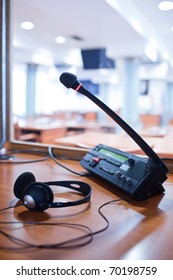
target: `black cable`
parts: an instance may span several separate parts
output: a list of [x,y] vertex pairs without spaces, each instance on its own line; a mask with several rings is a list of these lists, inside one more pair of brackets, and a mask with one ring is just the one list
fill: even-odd
[[[4,221],[0,221],[0,224],[4,225],[17,224],[27,225],[34,226],[61,226],[66,227],[77,228],[83,230],[85,230],[87,233],[81,236],[75,238],[69,239],[69,240],[57,243],[45,244],[33,244],[9,234],[3,230],[0,230],[0,234],[4,236],[8,239],[14,243],[19,245],[16,247],[4,246],[0,245],[0,249],[2,250],[13,251],[21,251],[23,250],[35,248],[40,249],[60,249],[60,248],[64,249],[73,248],[77,248],[86,245],[92,241],[93,239],[93,234],[90,228],[84,225],[80,224],[68,223],[48,222],[15,222],[17,221],[10,222]],[[14,208],[17,206],[12,206],[0,210],[1,212],[12,208]]]
[[[5,163],[12,164],[19,164],[35,163],[39,162],[44,161],[50,158],[57,164],[68,171],[74,174],[79,176],[83,176],[87,177],[91,175],[89,172],[80,172],[82,173],[73,170],[62,164],[61,164],[53,154],[53,149],[52,147],[48,147],[48,153],[38,150],[14,150],[0,155],[0,164],[7,164]],[[19,154],[22,153],[26,153],[34,155],[38,155],[43,156],[43,158],[31,160],[17,160],[12,157],[15,154]]]
[[[21,224],[27,226],[61,226],[66,227],[77,228],[83,230],[85,230],[87,233],[79,237],[73,238],[63,242],[48,244],[33,244],[9,234],[3,230],[0,230],[0,234],[4,236],[11,241],[16,244],[18,244],[18,246],[13,247],[0,245],[0,249],[2,250],[13,251],[21,251],[23,250],[35,248],[39,249],[52,249],[65,248],[63,249],[71,248],[75,248],[80,247],[86,245],[92,241],[93,239],[93,234],[90,228],[84,225],[80,224],[68,223],[48,222],[30,222],[6,221],[0,221],[1,226],[2,225]],[[23,206],[23,204],[12,206],[11,206],[1,209],[0,208],[0,212],[2,212],[12,208],[17,208],[15,207]],[[80,244],[79,241],[83,241]]]
[[164,162],[168,169],[168,173],[173,173],[173,158],[166,157],[162,157],[161,160]]
[[[80,224],[66,223],[55,223],[47,222],[49,223],[42,222],[44,223],[38,222],[0,222],[0,224],[18,224],[34,226],[39,226],[43,225],[46,226],[58,226],[78,228],[79,229],[84,230],[89,233],[87,233],[79,237],[73,238],[66,241],[61,242],[57,243],[41,244],[34,244],[18,238],[1,230],[0,229],[0,234],[2,234],[3,235],[14,243],[18,244],[20,246],[15,247],[5,246],[0,245],[0,249],[3,250],[19,251],[29,249],[35,248],[36,249],[58,249],[62,248],[63,249],[76,248],[81,247],[90,243],[93,239],[93,234],[89,227]],[[79,244],[79,241],[83,241],[81,242]]]
[[[36,149],[32,150],[28,149],[24,149],[26,150],[13,150],[0,155],[0,164],[9,163],[7,164],[12,164],[35,163],[39,162],[44,161],[50,158],[49,154],[40,150]],[[41,158],[32,160],[19,160],[13,159],[13,155],[16,154],[25,154],[36,155],[41,156]]]
[[53,147],[49,146],[48,149],[49,155],[52,160],[60,166],[70,172],[76,175],[83,176],[87,177],[91,175],[89,172],[86,172],[82,173],[84,172],[79,172],[75,171],[60,163],[54,155],[53,152]]
[[161,160],[166,161],[173,161],[173,158],[166,157],[162,157]]
[[[108,220],[101,210],[104,207],[112,203],[115,203],[119,201],[124,200],[129,197],[131,196],[132,195],[109,201],[103,204],[98,208],[98,212],[101,217],[103,218],[106,223],[106,225],[102,228],[98,230],[93,232],[89,227],[81,224],[68,223],[44,222],[19,222],[13,221],[15,222],[0,221],[0,225],[18,224],[34,226],[60,226],[78,228],[87,232],[86,234],[61,242],[57,243],[41,244],[33,244],[9,234],[2,230],[0,230],[0,234],[4,236],[8,239],[12,241],[14,243],[18,245],[18,246],[13,247],[7,246],[0,246],[1,251],[2,250],[13,251],[17,251],[21,252],[22,250],[33,249],[63,249],[78,248],[86,245],[92,242],[94,235],[96,235],[108,229],[109,225],[110,225]],[[7,208],[0,209],[0,212],[23,205],[23,204],[20,205],[7,207]]]
[[[20,206],[24,206],[24,204],[23,203],[13,206],[9,206],[5,208],[0,209],[0,212],[2,212],[10,209],[19,207]],[[1,222],[0,221],[0,223],[1,223]]]

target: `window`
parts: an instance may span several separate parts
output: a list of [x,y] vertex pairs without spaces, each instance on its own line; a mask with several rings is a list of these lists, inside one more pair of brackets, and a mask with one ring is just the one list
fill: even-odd
[[[103,133],[102,141],[106,133],[117,134],[117,125],[93,103],[82,95],[64,87],[59,80],[61,73],[67,71],[77,75],[78,79],[83,82],[84,86],[120,115],[123,110],[123,118],[126,112],[124,104],[126,102],[122,92],[122,74],[119,56],[125,59],[133,54],[126,53],[133,50],[128,47],[128,37],[132,36],[134,45],[143,47],[146,42],[118,13],[110,9],[109,5],[103,1],[79,1],[73,2],[65,0],[53,0],[49,1],[45,0],[30,1],[24,0],[1,0],[1,39],[3,43],[0,48],[3,62],[1,66],[1,87],[2,97],[0,101],[1,117],[1,130],[0,135],[1,147],[9,136],[12,142],[25,141],[35,144],[81,147],[85,143],[81,143],[80,136],[85,132]],[[128,112],[142,114],[156,112],[160,115],[161,93],[157,103],[152,103],[150,89],[151,81],[149,77],[158,78],[150,74],[158,71],[152,71],[154,66],[149,61],[150,71],[145,71],[148,64],[140,64],[144,71],[139,71],[139,87],[138,100],[135,100],[135,107],[133,102],[126,103],[126,108],[132,106]],[[145,81],[146,92],[141,95],[140,81]],[[95,137],[90,137],[89,147],[95,145]],[[113,51],[123,50],[121,55]],[[81,11],[76,18],[76,9]],[[88,27],[88,18],[87,13],[92,29]],[[119,36],[127,32],[129,36]],[[160,78],[164,84],[164,75]],[[6,133],[11,126],[10,134]],[[71,142],[72,137],[78,139]],[[155,69],[161,63],[155,64]],[[108,21],[108,15],[112,15]],[[129,95],[131,99],[132,89]],[[129,58],[130,64],[133,59]],[[92,3],[93,9],[90,9]],[[143,57],[141,54],[141,62]]]

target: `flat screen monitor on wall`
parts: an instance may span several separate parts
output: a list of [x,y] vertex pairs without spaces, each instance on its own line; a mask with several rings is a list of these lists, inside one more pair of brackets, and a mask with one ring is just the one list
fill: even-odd
[[81,50],[81,52],[83,63],[83,68],[86,69],[100,69],[102,68],[111,69],[115,68],[115,61],[112,59],[107,57],[106,54],[106,49],[104,48],[98,48],[96,49],[86,49]]

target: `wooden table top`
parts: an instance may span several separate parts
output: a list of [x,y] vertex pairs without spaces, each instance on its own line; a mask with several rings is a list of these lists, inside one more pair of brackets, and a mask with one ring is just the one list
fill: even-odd
[[[129,137],[125,134],[121,134],[107,133],[101,132],[87,131],[82,133],[64,137],[55,139],[55,143],[61,145],[65,145],[75,147],[86,147],[91,148],[95,146],[99,143],[101,143],[115,148],[124,150],[125,151],[139,151],[140,149],[136,143]],[[153,138],[149,138],[151,139],[148,139],[148,144],[152,146],[153,142]]]
[[[21,259],[26,259],[30,260],[37,259],[55,259],[63,260],[67,259],[80,260],[84,259],[97,260],[104,259],[102,260],[119,259],[123,260],[136,259],[173,259],[173,225],[172,221],[173,213],[173,175],[170,174],[167,180],[164,184],[165,190],[165,194],[156,196],[144,201],[138,202],[130,198],[107,204],[102,208],[102,212],[109,221],[109,225],[108,229],[98,234],[94,235],[92,242],[84,246],[78,248],[60,249],[54,249],[28,248],[22,251],[0,250],[0,260]],[[48,209],[42,213],[29,210],[23,206],[12,208],[6,211],[0,212],[0,221],[21,222],[20,224],[12,224],[8,225],[0,224],[0,230],[26,241],[36,244],[58,243],[77,237],[85,233],[85,230],[77,229],[73,227],[53,226],[24,225],[23,222],[43,222],[68,223],[81,224],[87,226],[94,232],[103,229],[106,225],[105,221],[98,212],[98,208],[105,203],[123,197],[124,194],[96,177],[82,177],[73,174],[54,163],[52,159],[41,162],[24,164],[0,163],[0,208],[2,208],[15,205],[19,200],[13,195],[13,187],[15,179],[22,173],[28,171],[33,172],[37,180],[42,182],[62,180],[77,180],[86,182],[92,186],[92,196],[90,205],[86,204],[73,207]],[[51,187],[54,192],[54,200],[58,201],[76,199],[78,195],[73,194],[67,190],[63,191],[58,187]],[[60,161],[74,170],[80,171],[84,171],[78,161],[66,160]],[[19,245],[14,243],[0,233],[0,245],[13,247]],[[19,159],[37,159],[38,156],[23,154]]]
[[[61,145],[63,146],[64,145],[74,147],[82,147],[91,149],[93,147],[100,143],[103,144],[107,145],[111,147],[119,149],[130,153],[134,153],[141,154],[143,153],[138,145],[127,135],[123,133],[124,134],[118,134],[89,131],[87,131],[80,134],[76,134],[55,139],[55,144]],[[166,157],[173,157],[173,145],[172,138],[173,140],[173,135],[167,135],[163,137],[144,136],[143,138],[153,150],[161,156]]]

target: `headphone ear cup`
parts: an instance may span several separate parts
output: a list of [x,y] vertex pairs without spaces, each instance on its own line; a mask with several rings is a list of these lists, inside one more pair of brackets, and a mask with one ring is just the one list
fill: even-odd
[[25,205],[28,209],[38,211],[42,211],[46,210],[49,206],[49,204],[53,202],[53,193],[50,187],[44,183],[39,182],[35,182],[30,184],[24,189],[24,190],[22,194],[22,199]]
[[25,172],[21,174],[16,180],[14,184],[14,186],[13,190],[14,194],[18,199],[22,199],[23,195],[22,196],[23,191],[27,185],[28,185],[36,181],[35,176],[30,172]]

